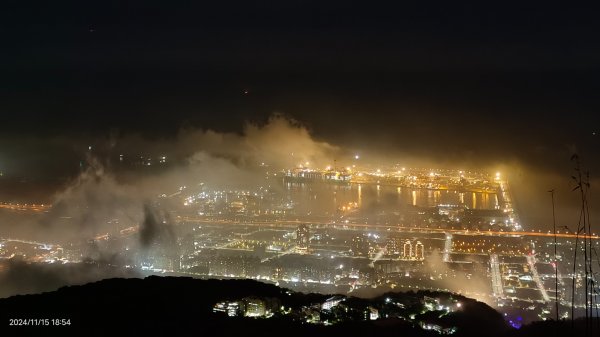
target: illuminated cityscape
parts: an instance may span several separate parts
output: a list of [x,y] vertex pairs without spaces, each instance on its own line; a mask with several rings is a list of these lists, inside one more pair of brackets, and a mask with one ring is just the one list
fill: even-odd
[[[106,218],[108,232],[98,232],[86,241],[65,243],[41,243],[6,237],[0,243],[0,254],[5,261],[15,259],[38,264],[78,264],[100,251],[109,251],[116,256],[112,266],[135,270],[143,274],[178,275],[202,278],[249,278],[306,293],[341,294],[363,297],[383,294],[392,291],[440,291],[458,294],[479,300],[506,314],[518,315],[528,321],[550,319],[554,314],[554,302],[558,301],[562,318],[569,318],[571,297],[572,260],[576,235],[568,232],[557,233],[558,256],[554,259],[553,233],[523,229],[513,203],[508,181],[498,172],[401,168],[390,169],[340,171],[311,169],[311,175],[301,176],[305,169],[264,172],[264,182],[271,185],[252,190],[211,190],[203,183],[177,187],[158,196],[152,205],[170,205],[158,214],[148,206],[145,222],[151,221],[168,226],[172,233],[160,232],[146,249],[135,249],[141,229],[148,223],[135,223],[120,218]],[[233,316],[261,317],[273,314],[276,309],[267,309],[263,300],[242,299],[217,303],[213,310]],[[52,206],[3,204],[4,209],[21,215],[52,212]],[[594,233],[589,238],[597,248],[600,238]],[[577,289],[583,287],[582,274],[577,274]],[[554,291],[555,269],[558,274],[558,292]],[[334,305],[325,302],[321,309],[329,309]],[[369,317],[379,317],[375,308]],[[323,322],[316,318],[306,318],[315,322]],[[307,308],[308,316],[316,314]]]
[[1,12],[3,50],[0,62],[0,335],[104,336],[108,335],[327,336],[597,336],[600,331],[600,220],[598,132],[600,49],[596,43],[600,25],[596,11],[571,4],[470,4],[444,1],[377,4],[332,0],[261,2],[9,2]]

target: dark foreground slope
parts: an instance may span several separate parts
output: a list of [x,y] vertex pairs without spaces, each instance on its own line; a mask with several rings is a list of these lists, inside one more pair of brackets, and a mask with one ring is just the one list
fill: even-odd
[[[279,315],[269,318],[256,318],[228,317],[224,314],[212,312],[215,303],[226,300],[235,300],[250,296],[275,299],[284,307],[295,308],[295,313],[316,303],[323,303],[328,296],[323,295],[294,293],[275,286],[248,280],[201,280],[177,277],[149,277],[144,279],[111,279],[80,286],[65,287],[53,292],[0,299],[1,335],[42,335],[48,333],[52,335],[101,336],[112,334],[125,335],[220,336],[257,336],[261,335],[290,336],[326,335],[331,336],[437,336],[438,332],[423,330],[419,324],[396,318],[371,321],[354,319],[330,326],[310,324],[295,314]],[[499,314],[484,304],[465,299],[462,311],[439,318],[432,314],[433,321],[443,325],[459,327],[454,335],[471,336],[479,335],[494,336],[510,335],[514,333],[509,330]],[[362,305],[370,305],[370,300],[348,299],[347,303],[354,301],[363,301]],[[69,320],[70,325],[57,325],[66,323],[60,319]],[[372,304],[383,299],[373,299]],[[26,319],[27,325],[22,324]]]

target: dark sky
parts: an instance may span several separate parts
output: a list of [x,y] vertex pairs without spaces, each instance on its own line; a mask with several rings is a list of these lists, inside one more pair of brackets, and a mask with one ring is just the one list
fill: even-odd
[[491,162],[518,159],[537,167],[569,166],[569,148],[576,147],[594,168],[600,130],[594,116],[600,109],[600,21],[595,10],[570,4],[489,2],[470,4],[453,1],[415,1],[381,5],[375,2],[329,1],[162,1],[46,1],[6,0],[0,9],[0,116],[0,160],[35,164],[51,162],[42,146],[49,138],[64,137],[83,142],[113,133],[124,134],[138,132],[152,138],[171,137],[183,126],[240,132],[244,121],[263,121],[276,111],[304,122],[318,138],[355,148],[398,149],[415,155],[463,160]]

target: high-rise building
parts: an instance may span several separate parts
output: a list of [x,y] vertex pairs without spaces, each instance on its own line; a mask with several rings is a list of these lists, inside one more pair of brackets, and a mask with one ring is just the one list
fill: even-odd
[[306,250],[308,249],[310,241],[310,235],[308,226],[304,224],[302,224],[297,228],[296,235],[296,240],[297,246],[299,249]]
[[356,236],[356,237],[352,239],[351,248],[351,250],[354,256],[359,256],[368,257],[369,255],[369,243],[365,236],[361,235],[362,236]]
[[419,241],[417,241],[415,247],[415,251],[414,258],[417,260],[424,260],[424,245]]
[[386,250],[388,255],[394,255],[399,254],[398,243],[396,238],[388,238],[386,241]]
[[403,258],[405,259],[409,259],[413,257],[413,248],[411,243],[410,240],[406,240],[403,247]]

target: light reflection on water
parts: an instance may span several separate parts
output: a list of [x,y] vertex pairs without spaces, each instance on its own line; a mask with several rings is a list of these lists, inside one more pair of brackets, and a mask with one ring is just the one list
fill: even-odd
[[284,185],[288,198],[294,201],[298,211],[312,211],[312,213],[333,214],[338,208],[355,202],[361,209],[374,206],[388,210],[397,209],[412,205],[423,207],[431,207],[441,204],[464,205],[470,208],[479,209],[494,209],[498,204],[498,197],[493,193],[483,193],[477,192],[467,193],[455,191],[441,190],[416,189],[396,186],[356,184],[347,185],[323,184],[285,183]]

